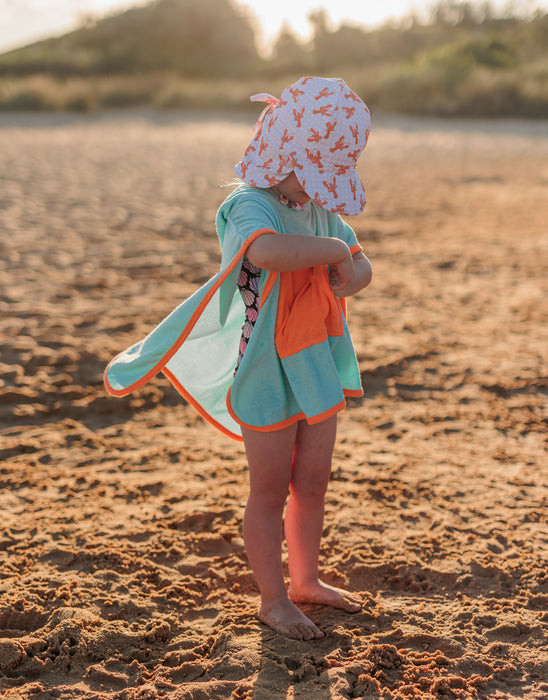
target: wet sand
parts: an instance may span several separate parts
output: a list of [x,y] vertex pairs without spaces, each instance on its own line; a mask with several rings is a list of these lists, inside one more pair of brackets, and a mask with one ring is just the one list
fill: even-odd
[[249,141],[252,120],[209,115],[160,115],[138,112],[96,118],[13,116],[0,118],[0,313],[2,329],[0,403],[1,513],[0,536],[0,690],[5,698],[265,699],[547,698],[548,694],[548,558],[546,426],[548,123],[438,121],[374,116],[372,137],[360,164],[369,202],[365,214],[350,220],[375,269],[372,286],[350,302],[350,322],[366,393],[341,415],[321,556],[326,581],[363,593],[364,611],[354,615],[314,605],[304,610],[328,635],[323,641],[299,642],[278,636],[256,620],[257,592],[245,556],[240,530],[248,483],[243,449],[205,424],[161,377],[124,400],[107,396],[101,375],[111,356],[141,337],[218,269],[219,253],[213,222],[235,162]]

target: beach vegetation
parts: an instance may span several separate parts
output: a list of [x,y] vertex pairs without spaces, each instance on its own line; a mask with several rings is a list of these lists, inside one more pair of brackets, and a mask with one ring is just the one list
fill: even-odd
[[268,52],[259,50],[257,21],[232,0],[157,0],[97,19],[87,19],[78,30],[0,55],[0,110],[65,110],[88,111],[149,105],[159,109],[248,109],[250,93],[267,91],[273,94],[303,74],[343,77],[373,108],[405,113],[454,116],[548,117],[548,14],[538,11],[495,11],[489,2],[476,3],[457,0],[441,0],[423,17],[413,15],[372,28],[346,23],[332,27],[325,10],[310,12],[311,36],[307,41],[295,35],[286,23]]

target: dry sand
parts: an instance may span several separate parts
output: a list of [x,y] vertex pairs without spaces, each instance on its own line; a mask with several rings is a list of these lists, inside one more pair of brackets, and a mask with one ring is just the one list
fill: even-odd
[[373,285],[350,303],[351,325],[367,395],[342,413],[321,553],[325,579],[363,593],[365,609],[356,616],[313,605],[305,610],[329,637],[308,644],[279,637],[256,620],[257,593],[246,560],[240,531],[247,486],[246,459],[240,446],[215,432],[160,377],[126,400],[106,396],[101,373],[112,355],[136,340],[216,271],[220,258],[212,220],[236,162],[250,135],[251,119],[133,113],[89,118],[11,116],[0,119],[1,385],[0,688],[5,698],[140,698],[245,699],[548,698],[548,583],[547,468],[545,446],[547,315],[546,234],[548,218],[548,123],[445,122],[378,117],[361,166],[370,202],[365,213],[352,221],[375,269]]

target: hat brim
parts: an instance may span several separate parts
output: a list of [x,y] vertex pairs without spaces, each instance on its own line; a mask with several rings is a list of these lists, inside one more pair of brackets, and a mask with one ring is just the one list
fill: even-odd
[[243,164],[242,160],[234,167],[234,171],[239,178],[248,185],[263,188],[269,188],[283,181],[293,170],[293,168],[283,173],[276,172],[257,166],[252,163]]
[[307,194],[321,207],[331,212],[346,215],[357,215],[364,210],[366,203],[366,196],[364,188],[356,168],[351,166],[346,172],[342,172],[324,170],[323,172],[305,162],[294,169],[296,175]]

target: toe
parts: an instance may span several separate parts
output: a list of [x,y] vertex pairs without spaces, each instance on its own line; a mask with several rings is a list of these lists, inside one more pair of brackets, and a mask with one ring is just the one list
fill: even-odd
[[346,611],[351,612],[359,612],[362,608],[362,603],[360,599],[355,597],[347,597],[343,597],[344,607]]
[[297,626],[299,630],[301,636],[299,637],[304,641],[310,641],[314,639],[319,639],[324,637],[324,633],[311,623],[310,625],[302,623]]
[[313,638],[316,639],[321,639],[325,638],[326,634],[316,626],[313,626]]
[[304,641],[308,641],[314,638],[314,634],[313,630],[308,627],[307,625],[303,624],[299,624],[297,626],[300,635],[300,639]]
[[299,625],[290,625],[281,629],[280,627],[277,631],[286,636],[296,640],[302,641],[306,639],[303,635],[303,631],[301,630]]

